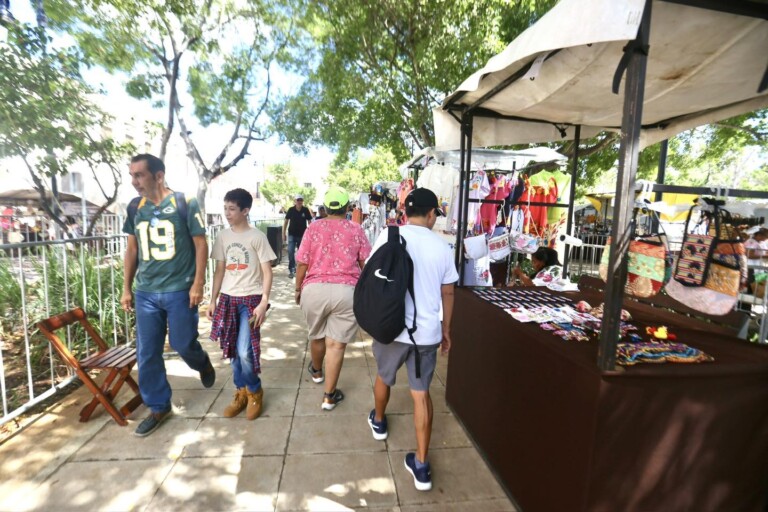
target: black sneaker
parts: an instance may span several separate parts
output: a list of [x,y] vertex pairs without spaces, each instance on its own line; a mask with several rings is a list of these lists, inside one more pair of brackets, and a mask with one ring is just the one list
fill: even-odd
[[207,366],[200,372],[200,378],[201,382],[205,388],[210,388],[214,385],[216,378],[216,373],[214,368],[211,362],[209,356],[207,359]]
[[152,413],[139,424],[134,433],[137,437],[146,437],[156,430],[163,422],[166,419],[171,415],[171,410],[158,413]]
[[307,368],[309,375],[310,373],[313,383],[320,383],[324,382],[324,376],[322,370],[317,370],[313,368],[311,360]]
[[368,423],[372,431],[373,437],[376,440],[384,440],[388,438],[387,421],[386,416],[383,417],[381,422],[376,422],[374,418],[375,418],[375,409],[370,412],[368,419]]
[[431,472],[430,466],[428,462],[420,469],[416,469],[416,457],[414,452],[410,452],[406,454],[404,461],[405,466],[414,479],[414,484],[417,490],[424,491],[428,491],[432,489]]
[[338,387],[336,390],[329,394],[324,392],[324,398],[321,407],[324,410],[333,410],[340,402],[344,400],[344,395]]

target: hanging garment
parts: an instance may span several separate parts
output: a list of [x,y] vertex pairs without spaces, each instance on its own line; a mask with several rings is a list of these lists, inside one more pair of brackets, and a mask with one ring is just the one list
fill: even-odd
[[[490,184],[486,172],[482,169],[476,171],[469,184],[469,199],[484,199],[490,192]],[[472,230],[479,221],[480,207],[480,203],[469,203],[466,218],[468,231]],[[453,212],[452,217],[452,228],[456,229],[458,223],[459,207],[452,207]],[[458,186],[454,193],[454,201],[451,206],[458,205]]]
[[[490,236],[497,224],[498,214],[501,204],[491,203],[484,203],[481,207],[480,212],[483,231]],[[491,191],[485,199],[488,200],[502,201],[510,194],[511,188],[510,181],[504,176],[496,178],[491,185]]]

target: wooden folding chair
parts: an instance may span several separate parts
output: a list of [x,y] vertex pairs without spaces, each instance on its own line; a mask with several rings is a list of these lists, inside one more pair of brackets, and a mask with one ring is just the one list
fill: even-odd
[[[53,347],[66,363],[75,370],[77,375],[95,397],[80,412],[80,422],[86,422],[100,402],[112,416],[118,424],[124,426],[128,424],[126,417],[142,403],[137,382],[129,375],[136,361],[136,349],[129,346],[109,347],[86,318],[85,312],[80,307],[38,322],[37,326],[50,342]],[[97,352],[78,361],[66,345],[53,331],[79,322],[98,348]],[[114,400],[121,388],[125,382],[136,394],[119,410],[114,404]],[[87,371],[95,369],[109,371],[101,387],[94,381]]]

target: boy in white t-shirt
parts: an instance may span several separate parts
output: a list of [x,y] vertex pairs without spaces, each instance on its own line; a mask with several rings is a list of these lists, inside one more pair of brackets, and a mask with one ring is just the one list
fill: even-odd
[[272,282],[272,270],[271,263],[276,257],[264,233],[248,224],[248,216],[253,199],[249,192],[241,188],[228,191],[224,198],[224,215],[231,227],[218,233],[212,249],[211,258],[216,260],[211,299],[207,312],[208,318],[212,320],[211,340],[219,340],[225,358],[230,358],[236,390],[233,401],[224,410],[223,417],[234,417],[245,409],[247,420],[258,418],[262,411],[263,391],[260,378],[260,328],[266,318]]
[[[425,188],[418,188],[409,193],[405,200],[406,213],[408,224],[399,228],[400,235],[406,240],[406,248],[413,262],[414,270],[413,276],[415,301],[417,305],[416,326],[413,343],[405,329],[392,343],[384,344],[374,340],[373,350],[377,365],[377,376],[374,388],[375,408],[369,413],[368,420],[374,439],[383,441],[388,435],[385,411],[398,369],[405,364],[407,369],[409,386],[414,404],[414,424],[416,433],[417,451],[406,453],[404,464],[413,477],[416,489],[424,491],[432,489],[431,470],[427,457],[431,433],[433,412],[429,388],[435,368],[438,347],[443,354],[447,354],[451,346],[450,328],[453,306],[454,285],[459,277],[455,267],[453,253],[443,239],[431,231],[439,216],[444,215],[433,192]],[[410,296],[406,294],[406,312],[405,325],[413,325],[414,306]],[[373,253],[389,239],[385,229],[374,243]],[[416,357],[414,343],[418,346],[419,361]],[[416,364],[420,368],[420,377],[416,377]]]

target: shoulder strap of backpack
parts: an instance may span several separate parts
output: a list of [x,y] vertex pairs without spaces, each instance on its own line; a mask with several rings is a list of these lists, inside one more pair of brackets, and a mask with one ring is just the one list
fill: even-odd
[[[411,264],[411,268],[409,273],[408,292],[410,294],[413,304],[413,322],[411,327],[406,326],[409,337],[414,346],[416,367],[416,377],[421,379],[420,364],[420,353],[417,345],[415,341],[414,334],[417,329],[417,307],[415,299],[414,280],[413,264]],[[390,226],[388,229],[388,242],[397,243],[402,245],[405,250],[407,245],[404,238],[399,235],[399,226]]]
[[186,196],[181,192],[173,191],[173,198],[175,202],[177,211],[178,212],[185,230],[190,237],[188,222],[188,206]]
[[137,213],[139,206],[139,204],[143,198],[140,196],[132,199],[127,207],[127,213],[128,217],[133,221]]

